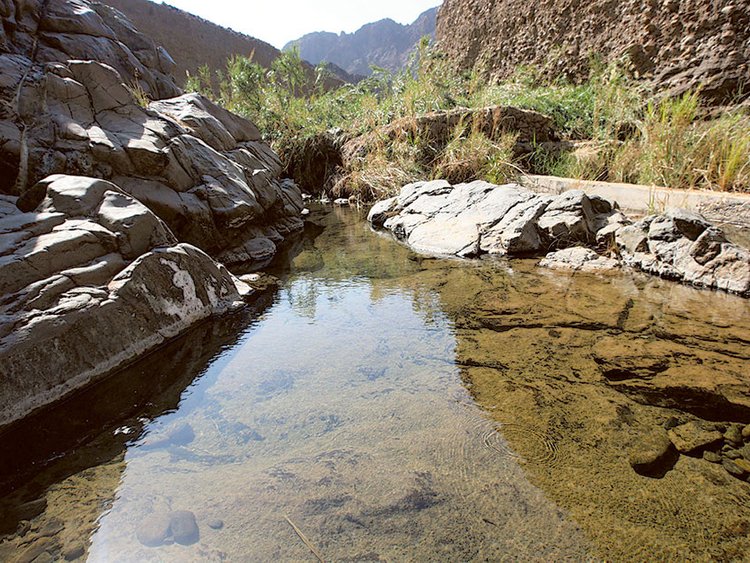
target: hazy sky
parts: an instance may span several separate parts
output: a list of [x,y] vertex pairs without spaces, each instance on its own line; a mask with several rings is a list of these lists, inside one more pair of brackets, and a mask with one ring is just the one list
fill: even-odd
[[353,32],[364,24],[386,18],[390,18],[401,23],[411,23],[423,11],[441,4],[441,0],[378,0],[372,1],[350,0],[165,0],[166,3],[218,24],[261,39],[279,48],[289,41],[312,31]]

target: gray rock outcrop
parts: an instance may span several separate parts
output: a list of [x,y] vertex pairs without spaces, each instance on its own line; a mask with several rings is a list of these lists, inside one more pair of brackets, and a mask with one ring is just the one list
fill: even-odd
[[0,401],[7,406],[0,414],[0,427],[141,356],[208,317],[235,309],[252,290],[230,274],[221,263],[260,266],[272,258],[287,235],[302,228],[302,196],[293,182],[280,180],[281,164],[253,124],[197,95],[183,95],[170,76],[174,64],[167,53],[139,32],[117,10],[86,0],[51,0],[44,2],[0,1],[0,367]]
[[45,196],[34,209],[22,213],[13,197],[0,197],[0,363],[0,395],[5,406],[0,413],[0,426],[79,387],[164,343],[203,319],[238,307],[251,290],[197,247],[177,241],[167,225],[142,204],[110,182],[82,177],[52,176],[34,188]]
[[664,214],[649,216],[616,232],[616,239],[623,261],[627,264],[652,274],[693,284],[746,295],[750,294],[750,251],[729,242],[722,231],[698,215],[681,209],[669,209]]
[[[253,124],[194,94],[164,100],[181,92],[162,72],[169,72],[168,55],[139,34],[113,9],[79,0],[71,1],[56,0],[29,10],[12,1],[2,24],[16,30],[6,43],[9,51],[0,55],[0,162],[0,193],[19,195],[50,174],[84,175],[112,181],[146,205],[167,223],[179,240],[198,246],[228,264],[268,260],[287,234],[301,228],[302,200],[296,187],[280,184],[281,163]],[[144,108],[145,95],[159,100]]]
[[750,251],[729,242],[721,231],[697,215],[678,209],[667,210],[664,214],[649,216],[634,224],[620,212],[616,203],[574,189],[557,196],[534,193],[515,184],[499,186],[480,181],[452,186],[445,180],[406,185],[397,196],[377,203],[371,209],[368,219],[374,227],[386,229],[417,251],[431,254],[475,257],[480,255],[521,256],[548,254],[540,265],[573,270],[598,271],[617,268],[622,263],[659,276],[699,286],[750,296]]

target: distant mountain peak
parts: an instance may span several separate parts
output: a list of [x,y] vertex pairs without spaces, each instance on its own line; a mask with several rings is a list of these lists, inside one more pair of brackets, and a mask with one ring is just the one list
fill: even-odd
[[333,64],[353,75],[370,75],[372,65],[394,71],[404,68],[410,54],[424,35],[434,36],[438,7],[423,12],[412,24],[401,24],[389,18],[366,24],[353,33],[313,32],[287,44],[283,50],[298,46],[302,58],[313,64],[324,62]]

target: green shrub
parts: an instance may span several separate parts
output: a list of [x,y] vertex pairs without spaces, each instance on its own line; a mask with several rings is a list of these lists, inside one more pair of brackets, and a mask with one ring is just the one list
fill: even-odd
[[[546,81],[535,68],[519,68],[512,78],[491,85],[477,73],[457,74],[425,38],[415,51],[407,68],[397,74],[375,67],[371,76],[357,84],[326,91],[323,87],[328,72],[323,64],[312,70],[303,64],[297,51],[285,52],[267,69],[247,58],[233,57],[224,73],[217,73],[215,82],[206,67],[188,81],[188,88],[215,97],[211,83],[220,83],[220,103],[254,121],[283,159],[286,154],[297,153],[311,138],[334,128],[349,138],[375,131],[397,120],[458,107],[480,108],[495,105],[510,105],[549,114],[566,139],[591,141],[586,149],[564,154],[546,154],[541,149],[527,161],[537,171],[586,179],[634,182],[679,187],[750,191],[750,117],[741,113],[726,113],[711,121],[702,120],[698,93],[690,93],[678,98],[653,101],[651,92],[631,80],[618,64],[603,65],[593,61],[590,79],[578,85],[562,80]],[[413,179],[441,176],[456,180],[479,178],[504,181],[516,171],[510,138],[494,142],[475,131],[462,131],[443,149],[419,145],[420,139],[394,139],[351,164],[334,185],[340,193],[353,193],[364,199],[386,196]]]

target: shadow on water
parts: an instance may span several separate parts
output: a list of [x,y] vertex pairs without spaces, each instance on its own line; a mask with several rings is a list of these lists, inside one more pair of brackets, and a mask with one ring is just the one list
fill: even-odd
[[[147,422],[185,405],[202,401],[202,387],[197,386],[186,398],[185,390],[205,375],[210,364],[229,360],[225,354],[276,300],[276,291],[266,290],[258,293],[247,307],[240,312],[202,323],[133,364],[73,394],[64,400],[42,409],[21,421],[0,430],[0,534],[12,532],[20,519],[29,518],[30,510],[13,510],[12,505],[42,506],[32,501],[50,484],[89,467],[114,458],[125,450],[128,443],[137,440]],[[303,233],[290,237],[269,267],[282,275],[291,271],[290,262],[323,231],[324,227],[310,222]]]
[[[219,355],[231,348],[259,315],[272,304],[275,295],[268,293],[261,296],[246,310],[194,328],[186,335],[166,345],[135,364],[10,427],[0,432],[0,534],[15,532],[20,520],[29,520],[45,507],[39,498],[49,486],[85,469],[114,459],[125,451],[127,444],[139,437],[146,423],[179,407],[185,391]],[[188,401],[201,400],[193,395]]]
[[[279,291],[265,294],[252,310],[203,325],[139,363],[0,435],[0,560],[32,560],[38,555],[106,561],[305,560],[312,558],[306,540],[331,560],[557,560],[740,559],[750,546],[750,485],[728,475],[721,465],[671,451],[649,479],[631,470],[626,455],[643,437],[695,418],[693,394],[712,407],[713,418],[739,422],[750,406],[743,398],[750,340],[750,309],[745,301],[632,274],[580,275],[540,270],[533,261],[461,261],[425,258],[368,229],[359,210],[312,210],[304,234],[287,245],[267,271],[283,280]],[[159,533],[159,516],[189,510],[201,531],[186,545]]]

